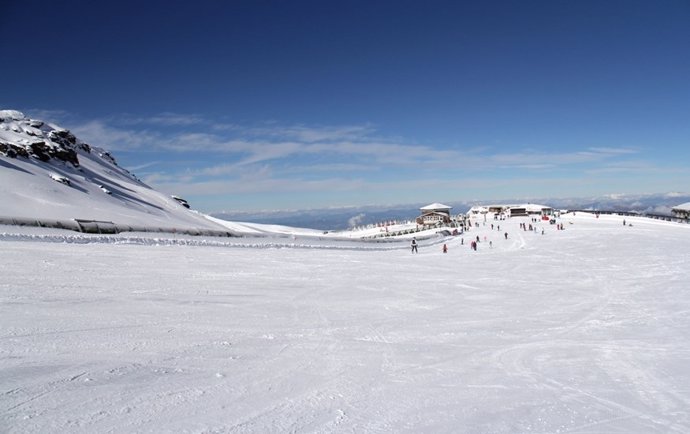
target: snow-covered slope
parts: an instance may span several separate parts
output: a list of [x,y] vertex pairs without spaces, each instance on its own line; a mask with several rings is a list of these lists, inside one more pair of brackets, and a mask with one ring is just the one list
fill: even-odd
[[[576,213],[559,217],[564,228],[539,222],[537,232],[523,229],[533,222],[526,216],[497,222],[474,218],[471,230],[458,237],[420,241],[419,253],[412,254],[406,241],[384,244],[326,239],[214,238],[137,234],[89,235],[40,228],[0,227],[0,261],[4,269],[0,285],[0,433],[99,433],[124,432],[237,433],[297,432],[302,433],[690,433],[690,257],[690,225],[636,217]],[[476,252],[468,247],[471,238],[481,240]]]
[[125,169],[119,166],[111,154],[105,150],[84,143],[67,130],[42,121],[30,119],[20,112],[11,110],[0,110],[0,217],[53,220],[70,220],[75,219],[109,221],[116,224],[155,228],[227,230],[197,213],[190,211],[174,199],[150,188]]

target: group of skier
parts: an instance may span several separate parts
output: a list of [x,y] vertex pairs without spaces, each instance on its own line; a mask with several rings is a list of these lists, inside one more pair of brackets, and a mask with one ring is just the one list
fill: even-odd
[[[538,229],[536,225],[525,223],[520,223],[520,229],[536,233]],[[480,237],[476,235],[476,238],[471,241],[469,245],[471,250],[477,251],[478,245],[480,241]],[[412,253],[418,253],[418,243],[415,236],[411,242],[411,249]],[[443,254],[448,252],[448,245],[443,243],[442,250]],[[491,230],[497,229],[496,230],[500,231],[500,225],[491,224]],[[564,230],[563,224],[561,223],[556,226],[558,230]],[[504,240],[508,240],[508,232],[503,232]],[[488,241],[490,248],[493,248],[493,241]],[[541,228],[541,235],[545,234],[544,228]],[[461,238],[461,245],[464,245],[464,238]],[[487,236],[484,237],[484,242],[487,242]],[[533,222],[537,222],[539,221],[533,218]],[[478,223],[475,223],[476,227],[480,227]]]
[[[418,242],[414,236],[411,242],[411,253],[418,253]],[[470,247],[472,251],[477,251],[477,247],[481,237],[477,236],[475,240],[470,241]],[[442,252],[447,254],[448,250],[448,246],[444,243],[442,247]],[[489,240],[489,245],[492,249],[493,245],[493,242]],[[461,245],[464,245],[464,238],[461,238]],[[509,237],[507,232],[504,234],[506,239]],[[484,241],[487,242],[486,237],[484,237]]]

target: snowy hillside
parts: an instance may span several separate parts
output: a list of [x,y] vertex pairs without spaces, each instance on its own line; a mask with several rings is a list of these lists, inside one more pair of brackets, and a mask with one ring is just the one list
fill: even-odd
[[111,154],[105,150],[91,146],[81,141],[68,131],[57,126],[25,117],[22,113],[10,110],[0,110],[0,217],[55,220],[97,220],[141,227],[224,229],[200,215],[190,211],[174,199],[150,188],[118,164]]
[[[533,223],[528,217],[482,222],[461,236],[421,240],[418,254],[411,254],[408,241],[380,243],[301,237],[216,238],[142,235],[91,235],[37,228],[0,227],[0,261],[4,266],[0,291],[0,432],[17,433],[181,432],[186,433],[273,432],[690,433],[690,277],[690,225],[640,218],[565,214],[557,221],[565,230],[537,221],[537,232],[521,227]],[[477,251],[470,250],[469,239],[480,240]]]

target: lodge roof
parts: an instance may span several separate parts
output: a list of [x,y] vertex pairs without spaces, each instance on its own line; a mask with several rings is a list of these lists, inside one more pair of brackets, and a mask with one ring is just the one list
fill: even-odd
[[419,209],[422,211],[445,210],[449,210],[453,208],[450,206],[439,203],[432,203]]

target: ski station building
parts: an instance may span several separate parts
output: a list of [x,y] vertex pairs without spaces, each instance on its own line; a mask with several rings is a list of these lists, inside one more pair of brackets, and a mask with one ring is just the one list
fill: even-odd
[[686,202],[688,203],[681,204],[672,208],[673,213],[675,218],[686,220],[690,219],[690,202]]
[[552,216],[554,212],[553,208],[547,206],[536,204],[523,204],[519,205],[497,204],[492,205],[473,206],[467,213],[469,216],[481,214],[491,214],[504,215],[510,217],[535,215],[542,216]]
[[421,215],[416,219],[416,223],[420,225],[435,225],[439,223],[451,223],[451,211],[452,207],[439,203],[434,203],[421,208],[420,209]]

